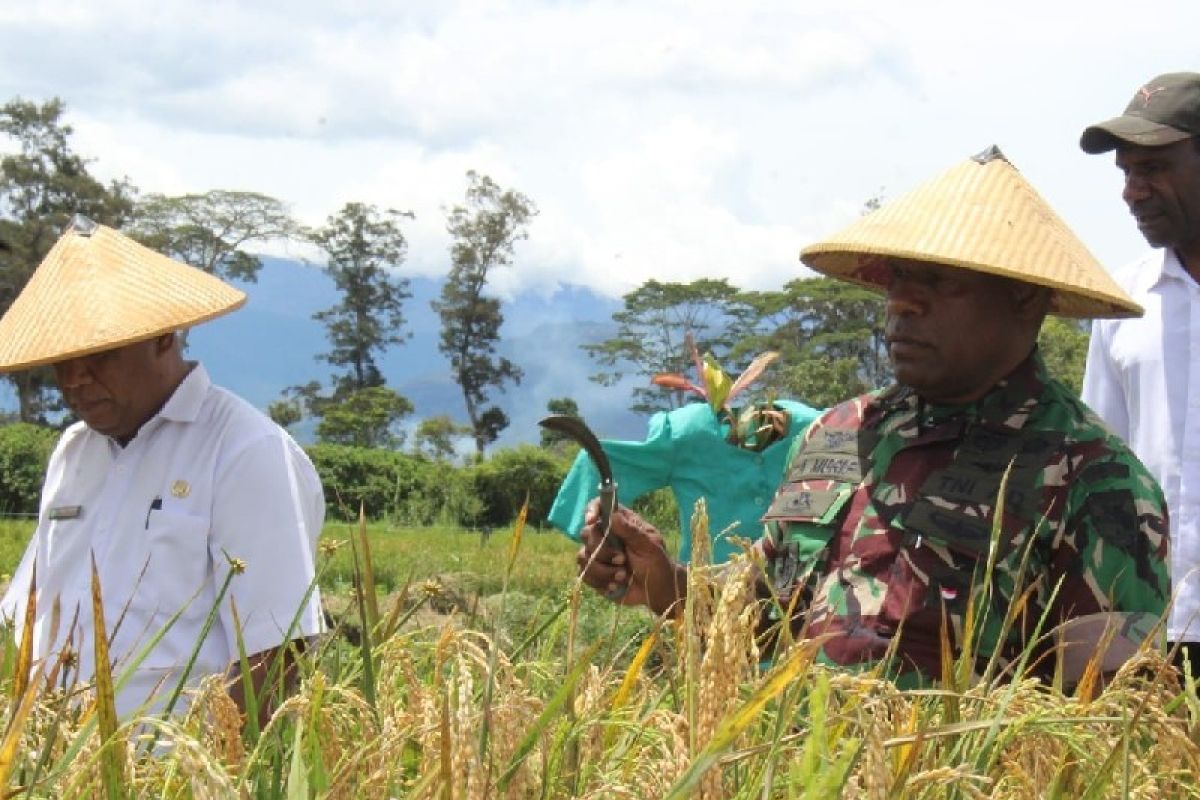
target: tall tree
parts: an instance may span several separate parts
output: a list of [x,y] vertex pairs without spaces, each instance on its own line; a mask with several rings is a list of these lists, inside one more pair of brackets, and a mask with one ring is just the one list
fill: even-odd
[[465,205],[455,206],[448,214],[447,228],[453,239],[451,250],[451,268],[439,300],[432,301],[431,306],[440,315],[442,324],[439,350],[449,358],[456,382],[461,387],[477,451],[480,455],[508,424],[508,418],[498,406],[488,404],[492,388],[503,390],[507,382],[519,384],[524,372],[511,361],[495,354],[503,320],[499,300],[484,295],[490,272],[511,264],[515,242],[527,238],[527,226],[537,211],[532,201],[520,192],[504,190],[488,177],[469,170]]
[[291,215],[287,205],[272,197],[254,192],[215,190],[204,193],[173,196],[150,194],[137,203],[130,228],[130,234],[148,246],[207,272],[225,278],[254,282],[262,265],[261,259],[245,250],[246,246],[273,240],[293,238],[300,234],[300,227]]
[[[57,97],[40,104],[16,98],[0,107],[0,130],[16,147],[16,152],[6,152],[0,159],[0,237],[9,247],[0,253],[0,313],[6,311],[74,214],[83,214],[100,223],[120,227],[131,213],[135,189],[125,180],[103,183],[89,174],[89,161],[73,151],[71,144],[72,127],[63,121],[64,103]],[[26,370],[4,376],[14,384],[18,398],[20,419],[31,422],[44,421],[45,413],[54,407],[53,382],[47,370]]]
[[685,373],[691,368],[692,355],[683,342],[690,332],[700,353],[710,352],[719,359],[724,358],[738,337],[737,300],[740,292],[725,279],[700,279],[686,284],[650,280],[624,296],[622,309],[612,315],[619,328],[615,336],[602,342],[581,346],[601,365],[610,369],[592,376],[592,381],[612,386],[629,372],[646,377],[644,385],[633,388],[631,410],[642,414],[677,407],[689,400],[682,391],[668,392],[650,385],[650,378],[659,373]]
[[312,316],[325,325],[333,349],[319,357],[344,371],[335,377],[335,396],[383,384],[384,380],[374,359],[391,345],[405,342],[403,301],[411,296],[408,279],[396,276],[393,271],[404,261],[407,245],[398,222],[413,215],[389,209],[381,211],[372,205],[350,202],[328,220],[326,226],[314,232],[311,238],[329,255],[326,270],[341,293],[341,302],[330,308],[316,313]]

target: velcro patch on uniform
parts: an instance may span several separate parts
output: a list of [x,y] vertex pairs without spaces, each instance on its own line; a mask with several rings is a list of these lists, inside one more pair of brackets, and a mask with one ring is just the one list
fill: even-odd
[[793,460],[787,479],[790,483],[808,480],[830,480],[858,484],[862,478],[862,464],[857,454],[851,455],[833,452],[815,452],[805,451]]
[[990,543],[991,524],[988,520],[958,511],[942,508],[926,500],[920,500],[912,505],[904,517],[903,525],[906,530],[944,544],[951,548],[977,557],[985,553]]
[[812,433],[811,437],[806,441],[802,450],[797,454],[797,458],[819,452],[827,454],[835,453],[856,455],[860,452],[859,443],[860,432],[856,430],[822,428]]
[[837,509],[837,501],[847,493],[840,489],[810,489],[786,490],[779,493],[773,501],[763,519],[797,520],[819,522],[824,522],[828,513]]
[[920,495],[939,497],[956,504],[965,504],[991,506],[996,505],[999,486],[999,482],[995,473],[974,467],[954,463],[950,467],[932,472],[926,479],[920,489]]
[[1015,454],[1022,442],[1009,431],[999,431],[983,426],[975,425],[968,427],[960,447],[960,452],[968,452],[973,455],[1000,456],[999,460],[1005,462]]

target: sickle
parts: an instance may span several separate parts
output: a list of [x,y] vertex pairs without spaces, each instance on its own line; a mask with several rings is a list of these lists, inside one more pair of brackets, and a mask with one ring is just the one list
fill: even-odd
[[[600,474],[599,497],[600,526],[603,532],[601,545],[619,551],[624,552],[624,544],[620,539],[610,534],[611,519],[617,503],[616,492],[617,487],[613,477],[610,463],[596,436],[581,418],[567,415],[551,415],[539,421],[540,426],[560,433],[575,441],[587,453]],[[620,586],[604,595],[612,600],[619,600],[627,590],[627,586]]]
[[596,436],[581,418],[567,415],[553,415],[538,421],[540,426],[560,433],[570,438],[582,447],[596,467],[600,475],[599,496],[600,524],[608,546],[623,549],[620,540],[608,535],[611,517],[616,505],[616,483],[614,482],[610,463]]

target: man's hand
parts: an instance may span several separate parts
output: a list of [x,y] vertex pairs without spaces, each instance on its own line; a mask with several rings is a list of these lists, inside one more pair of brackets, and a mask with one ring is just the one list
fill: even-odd
[[[296,656],[306,648],[306,640],[298,639],[272,649],[249,656],[247,660],[250,667],[248,678],[242,671],[238,662],[231,664],[228,671],[229,682],[229,693],[243,714],[247,714],[246,691],[246,680],[252,681],[258,711],[257,722],[260,731],[266,726],[274,712],[296,689],[299,683],[299,674]],[[269,677],[272,683],[267,683]]]
[[665,548],[662,537],[654,527],[625,507],[618,506],[611,518],[609,536],[623,543],[623,549],[612,546],[611,542],[603,541],[605,532],[601,529],[598,501],[594,499],[588,506],[581,538],[584,543],[577,556],[577,562],[584,583],[625,605],[646,605],[657,613],[674,615],[680,610],[686,591],[686,568],[673,562]]

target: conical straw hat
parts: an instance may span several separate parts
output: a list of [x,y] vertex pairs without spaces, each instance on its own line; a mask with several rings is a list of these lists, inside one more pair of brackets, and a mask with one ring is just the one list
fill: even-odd
[[993,147],[976,157],[969,159],[898,199],[865,216],[833,236],[801,250],[801,260],[817,272],[886,291],[888,257],[935,263],[1008,277],[1054,289],[1050,311],[1065,317],[1139,317],[1143,311],[1109,276],[1094,257],[1022,175]]
[[245,294],[211,275],[157,253],[110,228],[77,218],[51,249],[0,322],[0,373],[56,362],[133,343],[201,323],[237,309],[247,300]]

